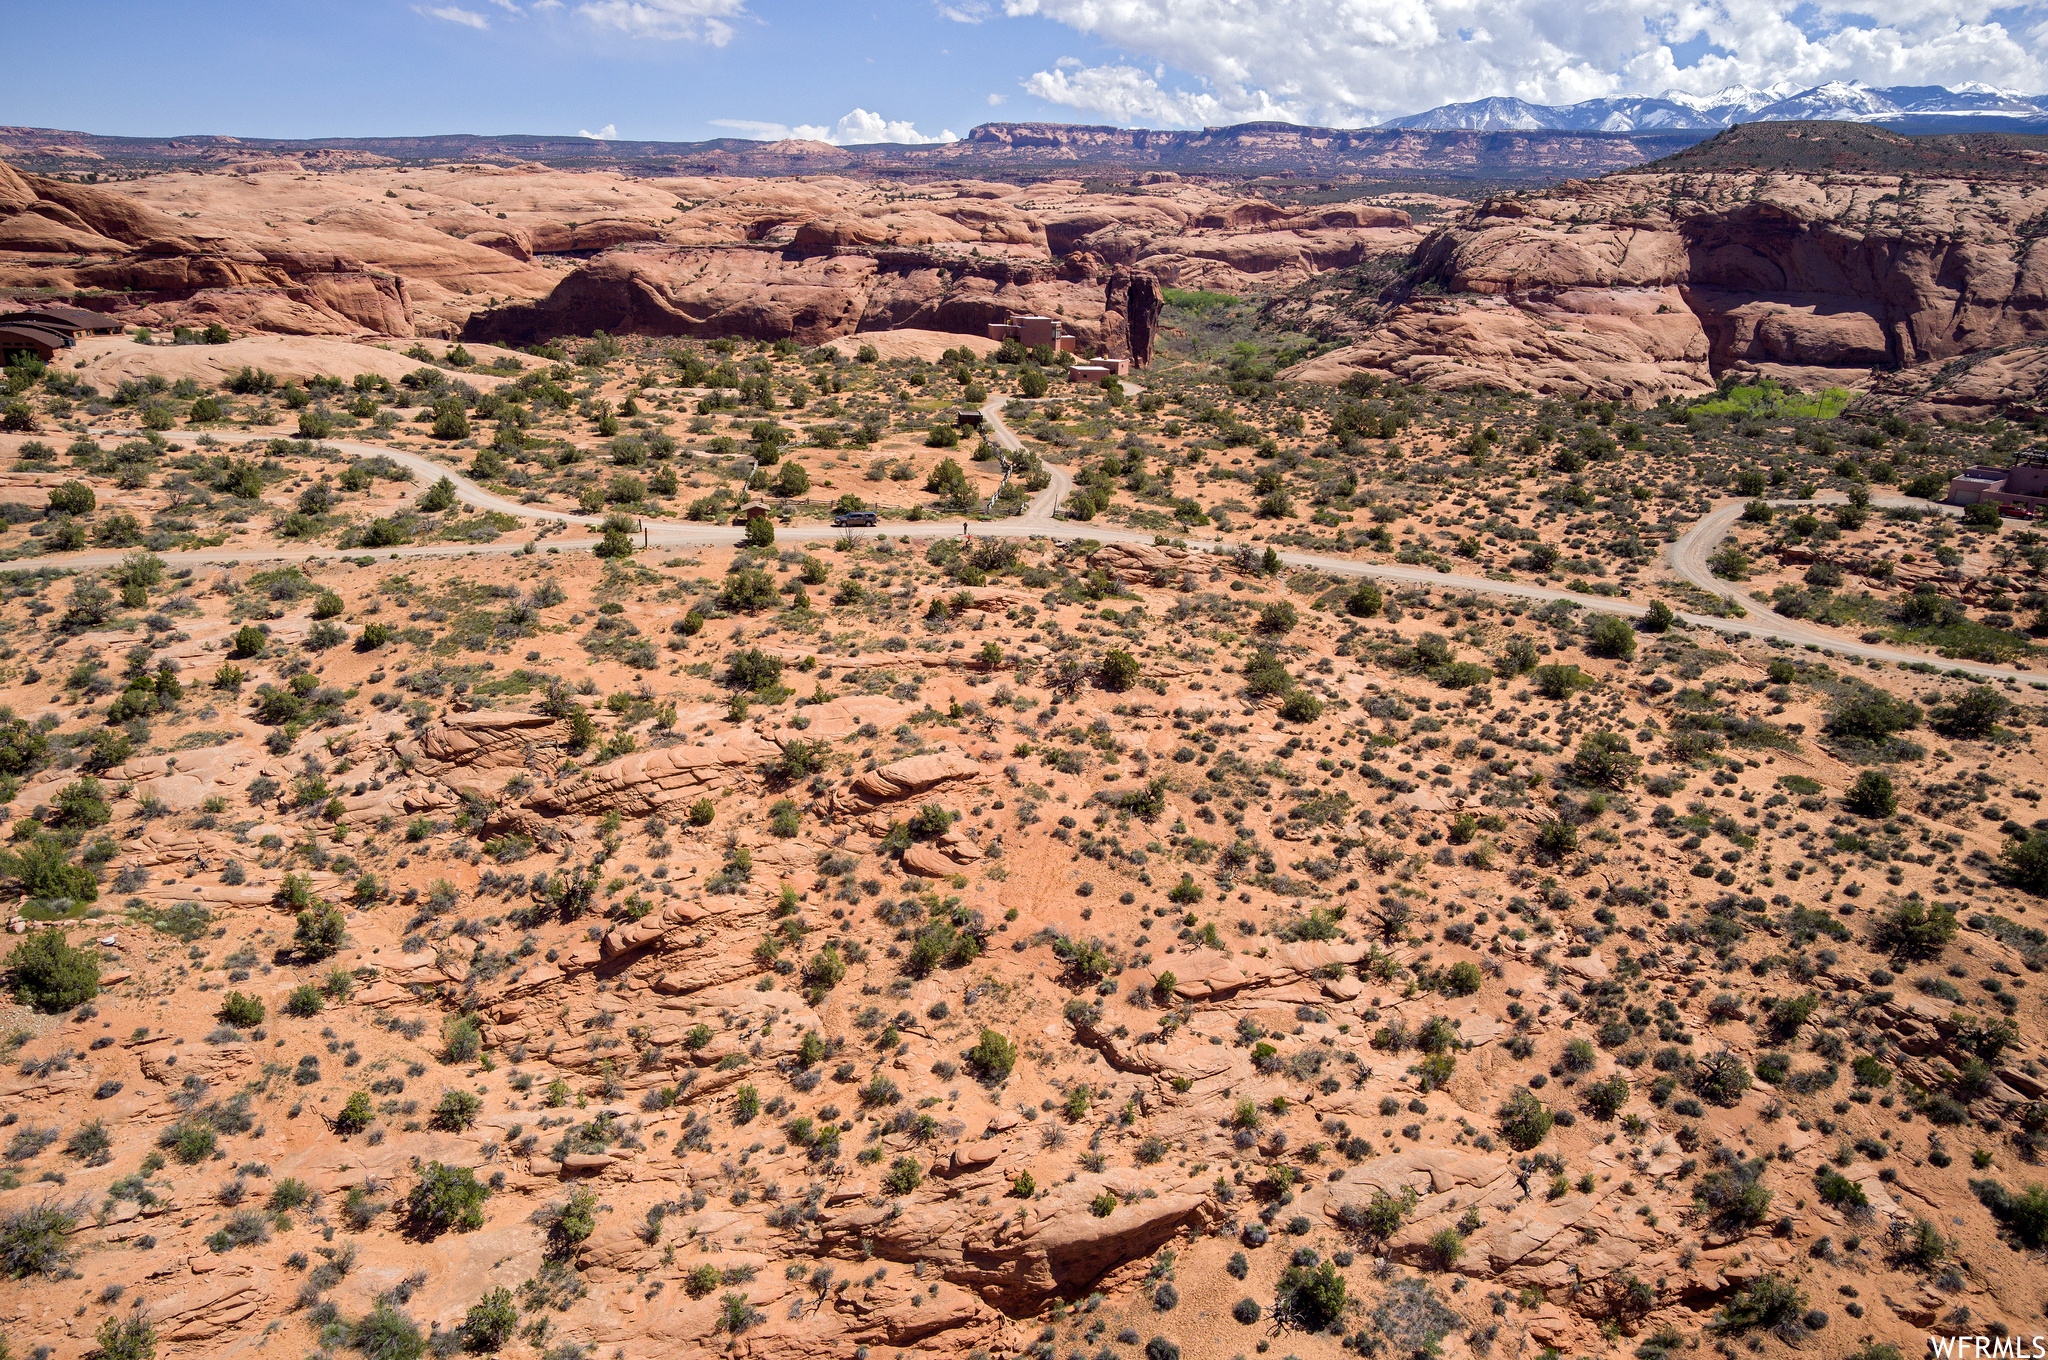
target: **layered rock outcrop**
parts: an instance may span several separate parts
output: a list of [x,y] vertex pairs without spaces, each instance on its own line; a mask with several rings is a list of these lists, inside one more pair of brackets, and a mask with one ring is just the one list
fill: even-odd
[[601,329],[617,334],[706,337],[791,338],[809,345],[860,332],[907,328],[985,336],[989,325],[1019,313],[1057,314],[1088,352],[1149,361],[1161,300],[1151,276],[1082,260],[1055,263],[970,259],[913,249],[846,246],[816,254],[752,249],[646,246],[614,250],[571,274],[545,299],[497,308],[472,317],[463,332],[464,339],[518,345]]
[[120,293],[127,307],[167,302],[192,303],[191,318],[229,320],[245,326],[260,319],[263,329],[298,334],[373,332],[397,336],[414,335],[414,322],[404,280],[336,250],[260,248],[229,234],[195,226],[113,190],[22,174],[0,163],[0,265],[8,254],[56,253],[79,257],[63,263],[63,276],[75,287]]
[[2030,218],[2029,183],[1862,175],[1628,173],[1593,182],[1567,181],[1544,194],[1496,199],[1472,208],[1423,243],[1397,306],[1375,332],[1292,371],[1299,379],[1336,380],[1365,369],[1444,389],[1479,381],[1518,390],[1593,395],[1642,403],[1707,390],[1723,371],[1793,369],[1862,374],[1875,367],[1908,368],[2048,335],[2048,246],[2022,225]]

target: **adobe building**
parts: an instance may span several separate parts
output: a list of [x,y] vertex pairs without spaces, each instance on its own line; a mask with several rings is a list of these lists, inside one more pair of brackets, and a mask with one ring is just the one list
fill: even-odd
[[1972,466],[1950,481],[1946,503],[1965,506],[1980,503],[2009,504],[2040,512],[2048,509],[2048,452],[2031,451],[2018,454],[2014,465],[2008,468]]
[[1045,347],[1056,351],[1077,352],[1076,337],[1066,333],[1058,319],[1036,315],[1012,316],[1008,323],[991,323],[988,327],[989,338],[998,342],[1014,338],[1027,347]]

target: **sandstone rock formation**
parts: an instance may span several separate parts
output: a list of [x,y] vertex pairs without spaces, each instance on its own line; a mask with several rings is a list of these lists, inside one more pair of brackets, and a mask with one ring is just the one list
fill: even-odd
[[78,185],[9,171],[0,192],[0,283],[97,291],[129,321],[155,326],[224,324],[234,333],[448,335],[526,343],[593,331],[822,341],[863,332],[914,327],[977,338],[1015,312],[1057,314],[1088,351],[1146,361],[1152,353],[1161,285],[1252,291],[1409,247],[1417,239],[1405,211],[1358,201],[1303,209],[1172,180],[1109,196],[1070,180],[1020,186],[977,180],[929,183],[908,201],[883,185],[837,176],[769,180],[692,175],[650,180],[612,172],[569,174],[534,166],[451,165],[400,170],[376,163],[269,164],[260,157],[229,172],[175,172],[105,185]]
[[1651,168],[1588,182],[1568,180],[1548,192],[1490,199],[1433,234],[1417,253],[1398,308],[1361,342],[1297,366],[1292,376],[1325,382],[1369,370],[1442,389],[1483,381],[1515,390],[1593,395],[1642,403],[1707,390],[1723,371],[1797,369],[1810,378],[1941,361],[2038,337],[2048,296],[2048,247],[2018,226],[2029,214],[2027,180],[1915,179],[1906,193],[1897,175],[1684,174]]
[[62,278],[76,287],[142,295],[146,301],[171,300],[193,304],[186,314],[201,319],[224,318],[247,325],[244,289],[257,289],[263,329],[292,333],[344,333],[364,330],[402,336],[414,334],[413,318],[403,279],[366,266],[360,259],[332,250],[255,247],[230,235],[191,226],[159,210],[109,188],[78,185],[20,173],[0,163],[0,254],[75,254],[81,261],[63,265],[59,274],[37,273],[39,280]]
[[614,251],[570,275],[544,300],[501,308],[472,317],[463,338],[516,345],[600,329],[613,333],[709,337],[790,338],[810,345],[859,332],[908,328],[985,337],[987,326],[1018,313],[1056,313],[1088,352],[1149,361],[1160,300],[1151,276],[1089,265],[967,260],[910,249],[835,248],[819,254],[638,246]]

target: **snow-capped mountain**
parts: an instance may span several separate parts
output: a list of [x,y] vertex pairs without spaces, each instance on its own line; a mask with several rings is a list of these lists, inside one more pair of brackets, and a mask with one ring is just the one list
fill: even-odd
[[1719,128],[1750,121],[1882,121],[1933,116],[1991,116],[2048,121],[2048,96],[2032,96],[1971,81],[1956,88],[1937,86],[1870,87],[1857,82],[1831,82],[1804,90],[1782,81],[1766,88],[1731,86],[1704,96],[1670,89],[1657,96],[1630,96],[1594,99],[1567,106],[1547,106],[1505,96],[1447,105],[1383,122],[1382,127],[1419,130],[1565,130],[1621,132]]

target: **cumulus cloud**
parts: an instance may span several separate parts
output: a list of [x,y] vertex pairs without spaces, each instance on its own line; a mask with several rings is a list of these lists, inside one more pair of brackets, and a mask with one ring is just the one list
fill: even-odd
[[692,41],[723,48],[735,34],[731,21],[745,16],[745,0],[591,0],[576,7],[576,13],[598,27],[615,30],[633,38],[669,41]]
[[439,19],[478,30],[487,30],[490,26],[487,17],[478,12],[450,5],[437,7],[425,6],[415,6],[415,12],[423,16]]
[[1350,126],[1446,102],[1504,95],[1557,104],[1622,93],[1656,93],[1672,87],[1703,93],[1731,84],[1767,85],[1784,79],[1803,87],[1831,80],[1862,80],[1872,84],[1981,82],[2048,91],[2048,68],[2040,39],[2048,24],[2048,0],[1996,5],[1987,0],[1842,0],[1604,0],[1579,6],[1522,0],[1266,0],[1255,6],[1239,0],[1003,0],[1007,15],[1048,19],[1123,51],[1124,57],[1095,66],[1068,61],[1026,77],[1022,86],[1039,99],[1120,122],[1182,125],[1267,118]]
[[1023,82],[1026,92],[1044,101],[1102,114],[1121,124],[1139,124],[1192,126],[1267,120],[1300,121],[1293,108],[1274,102],[1264,90],[1240,88],[1223,97],[1204,90],[1167,89],[1159,83],[1163,71],[1148,72],[1126,65],[1084,67],[1073,61],[1033,75]]
[[825,142],[834,145],[850,145],[880,143],[911,144],[934,144],[959,140],[949,129],[932,136],[921,134],[910,121],[890,120],[861,108],[855,108],[832,126],[800,124],[796,125],[746,119],[712,119],[711,124],[754,140],[777,140],[792,138]]
[[608,123],[598,131],[580,130],[578,135],[588,139],[604,141],[616,139],[618,135],[615,124]]

